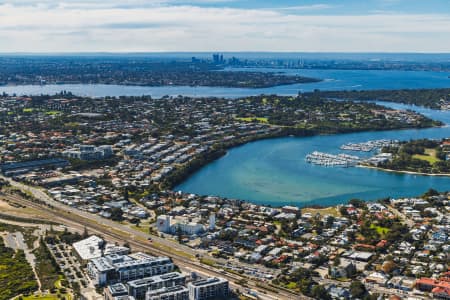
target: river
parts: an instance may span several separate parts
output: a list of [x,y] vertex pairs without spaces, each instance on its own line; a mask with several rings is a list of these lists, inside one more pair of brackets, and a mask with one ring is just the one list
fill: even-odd
[[[242,199],[261,204],[278,206],[287,204],[300,206],[311,205],[332,205],[346,202],[352,198],[371,200],[388,197],[417,196],[431,188],[442,190],[450,190],[450,178],[390,173],[364,168],[330,168],[312,165],[305,162],[305,155],[314,151],[338,153],[340,145],[351,142],[363,142],[376,139],[394,139],[405,140],[421,138],[439,138],[450,137],[450,126],[440,128],[371,132],[299,138],[291,137],[257,141],[230,150],[227,155],[201,169],[176,188],[186,192]],[[257,71],[277,71],[290,74],[296,74],[325,79],[317,83],[282,86],[265,89],[247,89],[204,87],[146,87],[107,85],[57,85],[35,86],[12,86],[0,87],[0,92],[23,94],[50,94],[66,90],[75,94],[95,97],[129,95],[150,95],[160,97],[165,95],[212,96],[232,98],[262,94],[296,95],[298,91],[358,89],[440,88],[450,86],[448,74],[439,72],[395,71],[380,71],[304,70],[287,70],[257,69]],[[450,112],[437,111],[418,107],[384,102],[380,104],[395,108],[410,109],[417,111],[437,120],[450,124]]]
[[110,96],[133,96],[150,95],[156,99],[166,95],[171,96],[183,95],[193,97],[220,97],[233,98],[264,94],[295,95],[299,92],[313,91],[314,89],[327,90],[348,90],[387,89],[420,88],[439,88],[450,87],[449,73],[443,72],[411,71],[352,70],[306,70],[284,69],[269,69],[259,68],[257,69],[233,69],[239,71],[246,70],[262,72],[278,72],[290,75],[299,75],[323,79],[323,81],[311,83],[288,85],[257,89],[243,88],[207,87],[172,86],[155,87],[91,84],[77,84],[43,85],[0,86],[0,93],[5,92],[9,94],[26,95],[54,94],[65,90],[81,96],[101,97]]
[[[333,153],[347,153],[361,156],[361,152],[343,151],[338,148],[342,145],[351,142],[355,143],[379,139],[391,139],[406,140],[422,138],[441,138],[450,137],[450,128],[447,124],[445,127],[416,130],[402,130],[307,137],[290,137],[256,141],[230,150],[227,155],[201,169],[175,189],[205,195],[218,195],[223,197],[243,199],[255,203],[274,206],[287,205],[305,206],[310,205],[333,205],[343,203],[353,198],[372,200],[388,197],[417,196],[432,188],[444,190],[450,190],[450,178],[391,173],[365,168],[337,168],[318,166],[306,163],[305,156],[314,151]],[[395,108],[411,109],[450,125],[450,112],[438,111],[414,106],[392,103],[380,102],[380,104]]]

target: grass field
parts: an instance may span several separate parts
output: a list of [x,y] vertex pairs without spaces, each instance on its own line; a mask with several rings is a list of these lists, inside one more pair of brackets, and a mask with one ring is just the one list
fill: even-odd
[[378,232],[377,233],[383,236],[387,234],[390,230],[391,229],[387,228],[375,225],[376,224],[371,224],[370,228],[374,229]]
[[57,115],[62,113],[59,111],[48,111],[47,110],[46,115]]
[[236,120],[247,122],[253,122],[255,121],[261,123],[268,123],[268,118],[262,117],[248,117],[242,118],[237,117]]
[[436,157],[436,150],[434,149],[425,149],[425,153],[426,154],[422,155],[417,154],[413,155],[413,158],[427,161],[428,162],[431,164],[441,161],[440,159]]
[[58,289],[64,288],[63,284],[62,283],[63,279],[64,281],[64,277],[63,275],[60,275],[59,274],[58,279],[54,284],[54,286]]
[[204,264],[211,266],[215,266],[216,265],[214,261],[210,259],[206,258],[201,258],[200,261],[203,265]]
[[[45,295],[33,295],[25,297],[22,297],[23,300],[56,300],[60,299],[57,294],[49,294]],[[69,300],[73,298],[69,295],[64,294],[62,295],[63,299]]]
[[40,296],[34,295],[21,298],[24,300],[54,300],[59,299],[57,295],[53,294],[48,294],[50,295],[38,295]]
[[286,288],[291,289],[296,289],[298,286],[296,282],[288,282],[290,283],[286,285]]
[[133,224],[129,224],[129,225],[132,229],[137,230],[144,233],[149,234],[149,229],[151,224],[150,223],[147,219],[139,224],[139,226],[137,226]]

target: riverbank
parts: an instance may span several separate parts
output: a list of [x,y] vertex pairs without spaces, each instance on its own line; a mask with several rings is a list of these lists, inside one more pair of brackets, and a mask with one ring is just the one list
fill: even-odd
[[[223,157],[232,149],[251,143],[265,140],[290,137],[302,137],[325,136],[342,135],[361,132],[377,132],[397,130],[409,130],[413,128],[401,128],[386,130],[379,129],[365,130],[359,130],[357,129],[345,131],[338,131],[331,133],[326,133],[311,129],[297,128],[278,126],[271,126],[277,128],[281,131],[275,133],[249,137],[222,144],[218,147],[213,149],[207,154],[197,158],[195,160],[168,176],[161,186],[164,189],[173,189],[178,185],[179,185],[199,170],[211,163]],[[436,125],[427,127],[425,128],[434,128],[443,127],[440,125]],[[417,127],[414,129],[421,129],[424,127]]]
[[444,177],[450,177],[450,173],[443,173],[439,174],[431,173],[425,173],[410,171],[395,170],[382,168],[373,166],[363,165],[358,165],[357,167],[372,169],[378,170],[381,171],[395,173],[413,175],[427,176]]

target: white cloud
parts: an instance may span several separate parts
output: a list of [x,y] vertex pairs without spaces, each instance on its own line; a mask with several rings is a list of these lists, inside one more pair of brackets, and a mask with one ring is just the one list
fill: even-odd
[[[439,14],[429,15],[383,14],[342,16],[306,15],[292,14],[290,10],[271,10],[216,8],[180,5],[160,5],[176,0],[156,1],[145,1],[133,0],[133,4],[146,2],[149,7],[121,7],[118,0],[109,1],[109,6],[96,5],[97,1],[75,0],[71,6],[64,2],[54,6],[52,1],[35,5],[29,4],[35,1],[10,1],[6,4],[0,5],[0,51],[7,52],[21,51],[26,52],[121,51],[365,51],[450,52],[450,15]],[[197,0],[209,2],[218,0]],[[96,9],[87,9],[88,5]]]
[[310,5],[306,5],[294,6],[284,7],[280,9],[283,10],[287,10],[296,11],[294,10],[301,11],[314,11],[319,10],[330,9],[335,7],[334,5],[324,4],[314,4]]

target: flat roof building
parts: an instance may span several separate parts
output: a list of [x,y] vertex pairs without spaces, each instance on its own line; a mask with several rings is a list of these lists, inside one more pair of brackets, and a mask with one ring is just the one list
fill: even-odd
[[192,282],[188,284],[189,294],[189,300],[196,300],[219,299],[226,299],[229,294],[229,285],[228,281],[222,278],[217,278],[208,278],[200,281]]
[[[102,238],[93,235],[88,238],[84,239],[73,244],[73,247],[80,259],[84,262],[86,262],[92,259],[102,257],[102,252],[101,248],[102,244],[106,243]],[[105,246],[103,251],[103,255],[110,255],[112,254],[125,255],[129,253],[129,248],[125,247],[117,246],[116,245],[107,243]]]
[[182,286],[176,286],[172,287],[164,288],[158,290],[150,291],[147,292],[145,300],[189,300],[189,291],[186,287]]
[[172,272],[174,269],[174,263],[167,257],[155,257],[142,253],[137,253],[130,255],[117,255],[115,254],[97,258],[91,259],[87,266],[87,272],[95,285],[101,286],[118,282],[124,282]]
[[121,283],[117,283],[106,287],[104,290],[104,296],[105,300],[111,300],[116,299],[119,297],[128,297],[128,293],[127,289],[125,285]]
[[186,276],[180,273],[176,272],[169,273],[135,280],[127,282],[129,296],[130,295],[133,296],[138,300],[145,300],[147,291],[159,290],[163,288],[174,287],[174,286],[185,285],[186,280]]

